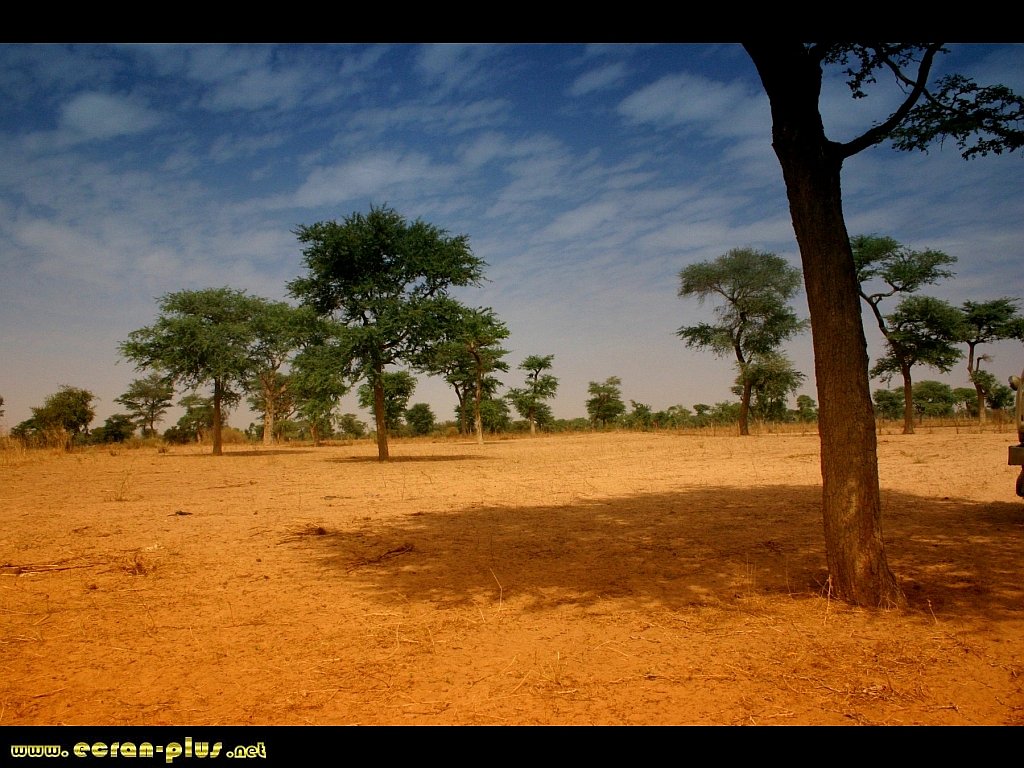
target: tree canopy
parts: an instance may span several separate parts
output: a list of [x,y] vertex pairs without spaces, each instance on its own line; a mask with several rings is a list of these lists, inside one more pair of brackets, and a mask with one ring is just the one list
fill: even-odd
[[213,455],[222,455],[222,428],[225,410],[238,401],[247,383],[258,368],[252,349],[256,339],[253,320],[266,301],[226,287],[167,294],[159,300],[160,314],[153,325],[135,331],[120,345],[121,353],[140,369],[155,369],[166,374],[169,379],[193,390],[210,384],[213,389]]
[[529,421],[531,435],[536,434],[536,428],[538,424],[550,419],[550,408],[546,402],[556,394],[559,382],[555,376],[544,372],[552,370],[554,355],[531,355],[524,359],[518,368],[527,373],[524,387],[510,389],[507,397],[521,417]]
[[389,457],[383,383],[386,365],[408,364],[437,341],[441,329],[435,321],[439,305],[448,301],[449,288],[479,284],[485,262],[473,255],[466,235],[454,236],[421,220],[410,222],[389,207],[373,208],[368,214],[354,213],[339,222],[331,220],[300,227],[295,232],[303,247],[303,258],[307,273],[289,283],[291,294],[320,314],[333,316],[346,329],[345,343],[354,379],[365,379],[374,392],[373,409],[377,426],[378,456],[382,461]]
[[30,408],[33,416],[11,429],[14,436],[24,439],[38,439],[70,449],[74,441],[87,436],[89,426],[95,417],[93,402],[97,399],[91,391],[69,385],[61,385],[58,391],[45,399],[42,406]]
[[1005,339],[1024,339],[1024,318],[1018,312],[1018,299],[1005,297],[983,302],[967,301],[962,304],[963,319],[959,340],[968,347],[967,366],[969,378],[974,387],[977,400],[977,414],[980,422],[986,421],[986,401],[994,389],[994,378],[980,367],[983,362],[989,359],[987,355],[978,352],[978,347]]
[[141,428],[144,437],[156,435],[156,425],[162,418],[171,405],[174,397],[174,385],[167,377],[159,372],[155,371],[143,378],[133,380],[126,391],[115,400],[127,408],[135,426]]
[[586,409],[592,423],[606,427],[609,423],[613,422],[627,410],[622,398],[620,377],[613,376],[608,378],[603,382],[590,382],[588,386],[588,392],[590,396],[586,403]]
[[690,265],[681,270],[679,296],[684,298],[695,297],[702,303],[709,298],[720,300],[715,312],[717,322],[682,327],[676,332],[689,347],[708,349],[718,356],[734,355],[739,373],[741,401],[739,417],[740,435],[749,435],[749,415],[755,372],[751,365],[761,359],[775,354],[781,344],[807,327],[788,304],[800,287],[800,272],[778,255],[749,248],[732,250],[714,260]]

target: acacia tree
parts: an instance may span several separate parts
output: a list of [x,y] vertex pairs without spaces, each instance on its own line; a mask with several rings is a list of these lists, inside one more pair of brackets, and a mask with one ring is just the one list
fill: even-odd
[[856,235],[850,241],[861,297],[870,309],[877,325],[886,341],[887,352],[870,373],[888,380],[896,373],[902,374],[905,400],[904,417],[904,434],[912,434],[914,430],[914,414],[910,368],[919,363],[949,371],[947,361],[953,353],[951,344],[956,322],[944,303],[936,305],[937,300],[903,303],[888,317],[883,314],[881,304],[884,299],[914,293],[924,285],[935,283],[954,274],[947,267],[956,262],[956,258],[940,251],[929,249],[918,251],[909,249],[891,237],[874,235]]
[[602,427],[606,427],[609,422],[613,422],[627,410],[622,398],[620,377],[613,376],[608,378],[603,382],[590,382],[588,388],[589,398],[586,403],[587,412],[593,424],[600,422]]
[[981,369],[982,362],[990,359],[988,355],[977,353],[977,348],[982,345],[1009,338],[1024,339],[1024,318],[1019,315],[1017,309],[1018,299],[1001,298],[985,302],[966,301],[962,305],[963,318],[960,341],[968,346],[967,369],[976,394],[978,419],[983,424],[986,420],[986,402],[994,377]]
[[[407,410],[409,401],[414,392],[417,383],[414,377],[406,371],[384,371],[380,378],[380,388],[383,394],[385,418],[385,428],[390,431],[397,431],[401,426],[403,417]],[[376,388],[367,382],[359,387],[357,394],[360,407],[371,409],[375,405]]]
[[552,375],[544,372],[552,369],[554,355],[541,356],[531,355],[524,359],[519,368],[527,373],[525,386],[521,388],[513,388],[509,390],[507,397],[521,417],[529,421],[531,435],[535,435],[539,414],[550,415],[550,409],[546,410],[547,402],[557,393],[558,379]]
[[89,427],[95,416],[93,401],[97,398],[90,390],[62,384],[57,392],[47,397],[41,407],[31,407],[32,417],[13,428],[12,435],[23,439],[40,438],[49,443],[63,446],[65,450],[70,450],[74,441],[88,435]]
[[888,382],[897,373],[902,376],[904,397],[904,434],[914,434],[914,389],[911,376],[912,367],[919,364],[932,367],[944,373],[949,371],[961,357],[961,352],[954,346],[960,331],[962,318],[960,312],[950,304],[937,298],[921,296],[909,296],[902,300],[894,312],[884,318],[879,324],[885,328],[886,340],[886,354],[876,362],[870,373]]
[[341,222],[327,221],[297,228],[296,235],[302,244],[307,275],[289,283],[290,293],[320,314],[332,316],[346,328],[346,343],[355,379],[365,379],[372,390],[379,459],[384,462],[389,457],[387,420],[385,411],[384,376],[386,366],[410,362],[436,342],[440,331],[434,319],[439,304],[446,303],[450,287],[479,284],[484,262],[472,254],[466,235],[449,236],[446,232],[420,220],[411,223],[390,208],[372,208],[369,214],[354,213]]
[[779,256],[749,248],[731,250],[714,260],[690,265],[680,271],[679,297],[697,297],[701,304],[710,297],[724,300],[715,310],[717,323],[682,327],[677,332],[688,347],[708,349],[718,356],[733,354],[738,368],[740,387],[739,431],[741,435],[749,435],[749,413],[755,373],[751,366],[757,359],[774,354],[782,343],[803,330],[806,326],[787,303],[796,293],[800,284],[800,272]]
[[[454,371],[463,375],[460,388],[464,394],[468,390],[472,392],[474,430],[478,444],[484,444],[484,428],[481,407],[484,397],[492,395],[500,383],[491,374],[495,371],[508,371],[508,365],[501,359],[508,353],[499,344],[509,336],[509,329],[489,307],[472,309],[450,302],[445,315],[446,327],[443,340],[428,357],[427,370],[431,369],[438,359],[448,362]],[[464,395],[459,404],[465,407]]]
[[212,426],[214,455],[222,455],[222,428],[225,410],[237,403],[245,386],[257,368],[252,352],[254,333],[253,318],[264,301],[227,287],[167,294],[159,301],[160,315],[153,325],[134,331],[120,346],[121,353],[136,364],[137,369],[153,368],[163,372],[173,381],[192,389],[212,385]]
[[270,445],[274,442],[275,422],[279,415],[285,416],[295,400],[289,391],[291,378],[282,374],[281,369],[289,359],[302,345],[310,331],[313,315],[309,308],[297,308],[283,302],[254,298],[251,324],[253,335],[250,351],[251,358],[255,364],[256,372],[248,387],[252,396],[250,402],[263,413],[263,445]]
[[159,372],[154,371],[147,376],[132,381],[125,393],[114,399],[126,407],[135,425],[141,428],[143,437],[156,435],[156,425],[171,406],[174,395],[174,387],[172,382]]
[[806,378],[804,374],[796,370],[789,359],[782,354],[770,353],[756,357],[746,368],[745,375],[738,376],[736,384],[732,389],[734,394],[742,395],[748,385],[751,392],[750,412],[757,418],[763,421],[785,422],[789,414],[787,404],[789,396],[798,390]]
[[322,436],[330,432],[335,412],[342,398],[350,389],[348,381],[350,358],[343,342],[345,328],[327,319],[318,317],[306,338],[304,345],[291,361],[290,376],[290,391],[294,399],[297,412],[306,420],[314,447],[319,447]]
[[[906,601],[887,563],[882,536],[875,425],[869,385],[866,343],[860,314],[858,284],[842,206],[841,173],[844,160],[891,138],[898,149],[923,151],[935,140],[951,136],[965,158],[1017,150],[1024,146],[1024,100],[1002,86],[982,87],[959,75],[944,76],[930,89],[929,82],[935,56],[944,51],[942,44],[846,44],[761,41],[745,43],[771,105],[773,147],[782,168],[793,225],[800,251],[810,314],[818,391],[825,540],[831,590],[840,598],[866,607],[900,605]],[[831,141],[825,134],[819,106],[824,66],[842,66],[853,97],[863,98],[879,72],[888,73],[903,92],[903,100],[891,115],[846,143]]]

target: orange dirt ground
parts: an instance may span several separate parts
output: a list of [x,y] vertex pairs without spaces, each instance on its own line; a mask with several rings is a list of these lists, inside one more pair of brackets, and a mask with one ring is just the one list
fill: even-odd
[[393,442],[391,463],[378,463],[373,441],[323,447],[229,448],[220,459],[199,448],[0,452],[0,725],[469,724],[1024,724],[1024,502],[1013,494],[1017,468],[1005,464],[1011,431],[960,427],[878,437],[888,558],[911,602],[904,612],[875,612],[838,603],[828,595],[819,504],[817,434],[705,435],[610,433],[475,442]]

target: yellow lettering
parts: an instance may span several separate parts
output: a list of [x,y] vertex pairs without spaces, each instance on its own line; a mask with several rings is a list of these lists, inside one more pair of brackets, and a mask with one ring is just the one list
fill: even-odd
[[83,742],[79,742],[74,746],[73,750],[76,757],[84,757],[88,756],[89,752],[89,745]]
[[139,757],[154,757],[154,752],[153,745],[147,742],[144,742],[139,745]]
[[108,748],[106,744],[101,742],[93,743],[91,750],[94,757],[104,757],[108,755]]
[[120,753],[122,757],[136,757],[136,748],[133,742],[127,742],[122,744],[120,749]]
[[167,745],[165,749],[165,760],[168,764],[172,763],[174,759],[180,756],[182,752],[182,748],[180,744],[176,742],[172,742]]
[[211,757],[216,758],[218,757],[220,752],[222,748],[222,743],[217,741],[214,745]]

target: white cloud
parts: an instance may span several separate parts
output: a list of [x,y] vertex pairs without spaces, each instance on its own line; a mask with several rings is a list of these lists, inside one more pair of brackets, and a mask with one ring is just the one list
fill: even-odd
[[579,76],[569,87],[568,91],[571,96],[578,97],[597,91],[608,89],[622,82],[626,75],[626,69],[624,64],[618,62],[591,70]]
[[162,122],[160,114],[130,98],[102,93],[83,93],[74,97],[64,106],[60,124],[61,132],[65,140],[71,143],[82,141],[101,140],[145,132]]

